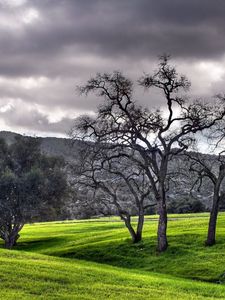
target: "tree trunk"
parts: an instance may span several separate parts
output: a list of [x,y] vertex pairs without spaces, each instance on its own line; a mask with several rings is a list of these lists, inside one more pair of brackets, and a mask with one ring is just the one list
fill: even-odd
[[130,217],[126,218],[124,220],[126,227],[127,227],[132,239],[132,242],[135,243],[136,243],[136,235],[135,231],[132,226],[130,221]]
[[7,238],[5,240],[4,247],[7,249],[12,249],[14,245],[15,247],[16,243],[17,239],[18,241],[19,235],[18,233],[15,237],[15,235],[11,235]]
[[214,193],[213,201],[212,210],[211,208],[209,223],[208,228],[208,232],[207,239],[205,243],[206,246],[211,246],[215,244],[216,242],[216,228],[217,220],[219,205],[219,200],[220,198],[218,194],[218,191],[217,191],[215,192]]
[[136,241],[135,241],[136,243],[142,240],[142,234],[144,222],[144,212],[140,211],[142,212],[139,212],[138,221],[136,235]]
[[159,213],[158,230],[157,235],[158,241],[158,245],[157,250],[160,252],[162,252],[166,250],[168,246],[167,237],[167,212],[165,194],[164,189],[162,188],[160,193],[160,197],[157,199],[158,205],[158,215]]
[[20,223],[19,224],[13,225],[11,225],[11,224],[5,227],[3,231],[3,229],[2,227],[1,237],[4,241],[4,247],[7,249],[11,249],[15,246],[17,241],[19,238],[20,237],[19,232],[23,227],[24,224]]
[[125,223],[126,227],[127,227],[132,239],[133,244],[134,243],[137,243],[142,240],[142,232],[144,220],[144,213],[143,215],[139,215],[138,220],[137,231],[136,233],[133,227],[132,228],[131,220],[130,216],[123,217],[121,216],[122,219]]

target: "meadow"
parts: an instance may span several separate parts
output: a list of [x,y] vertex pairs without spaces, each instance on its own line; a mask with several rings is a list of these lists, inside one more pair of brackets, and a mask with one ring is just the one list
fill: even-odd
[[121,221],[117,218],[106,218],[78,221],[71,221],[27,224],[22,231],[18,244],[13,250],[0,249],[0,299],[167,299],[225,299],[225,212],[219,215],[218,223],[217,242],[215,246],[205,248],[204,243],[207,231],[208,213],[202,214],[176,215],[169,215],[168,236],[170,245],[167,251],[159,255],[156,251],[156,238],[157,216],[147,216],[145,224],[143,242],[136,244],[131,243],[126,229]]

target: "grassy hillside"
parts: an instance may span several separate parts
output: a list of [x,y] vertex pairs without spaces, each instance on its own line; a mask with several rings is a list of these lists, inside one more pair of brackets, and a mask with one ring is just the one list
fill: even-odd
[[146,221],[144,236],[144,242],[134,246],[129,241],[127,232],[122,223],[117,218],[74,222],[60,222],[26,225],[22,232],[17,249],[12,251],[0,250],[0,286],[1,290],[0,299],[151,299],[225,299],[225,287],[223,283],[225,275],[225,236],[224,232],[225,220],[225,214],[221,214],[219,218],[218,243],[213,247],[205,249],[204,244],[208,218],[207,214],[200,215],[172,216],[169,225],[169,235],[170,247],[166,253],[159,255],[155,252],[156,235],[156,218],[152,218]]
[[168,276],[130,270],[81,261],[56,258],[38,254],[28,254],[24,252],[19,253],[15,251],[8,253],[5,251],[0,251],[1,255],[0,261],[1,265],[0,272],[0,285],[1,291],[0,295],[1,299],[66,299],[152,299],[162,299],[166,300],[183,299],[225,299],[225,287],[179,279]]

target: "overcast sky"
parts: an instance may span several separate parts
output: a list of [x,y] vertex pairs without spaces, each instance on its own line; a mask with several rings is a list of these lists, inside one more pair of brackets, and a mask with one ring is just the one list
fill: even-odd
[[[94,97],[80,97],[76,91],[76,86],[86,82],[88,78],[98,72],[120,70],[134,80],[138,79],[144,72],[149,73],[155,68],[158,55],[165,53],[171,54],[174,63],[179,71],[188,76],[192,83],[192,94],[197,97],[209,97],[220,92],[225,92],[225,0],[88,0],[0,0],[0,129],[45,136],[64,136],[69,130],[75,117],[80,114],[95,111],[99,100]],[[150,95],[138,90],[137,96],[142,103],[151,107],[157,104],[158,96],[153,93]]]

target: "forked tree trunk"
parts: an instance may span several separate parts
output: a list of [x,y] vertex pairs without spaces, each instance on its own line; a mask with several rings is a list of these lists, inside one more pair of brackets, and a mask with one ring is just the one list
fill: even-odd
[[133,244],[134,243],[137,243],[141,241],[142,239],[142,233],[144,221],[144,214],[140,214],[138,217],[137,229],[135,233],[135,231],[131,223],[131,219],[130,216],[125,218],[123,217],[122,219],[124,220],[126,227],[127,227],[132,239]]
[[136,233],[134,229],[131,224],[130,219],[130,217],[128,221],[128,219],[124,220],[125,222],[125,224],[131,236],[133,244],[134,243],[136,243]]
[[164,189],[162,188],[160,193],[160,197],[157,199],[158,207],[159,220],[158,223],[158,229],[157,233],[158,245],[157,250],[160,252],[162,252],[166,250],[168,246],[167,235],[167,212],[165,194]]
[[212,208],[210,214],[210,216],[208,228],[208,232],[207,239],[205,243],[206,246],[211,246],[215,244],[216,242],[216,229],[218,212],[219,206],[219,202],[220,198],[218,192],[219,191],[214,191],[213,203]]

